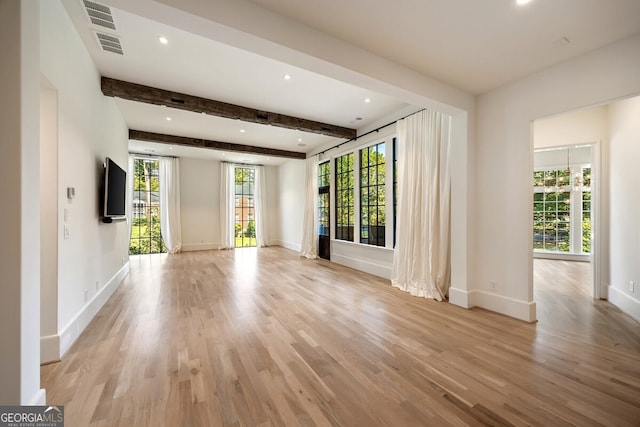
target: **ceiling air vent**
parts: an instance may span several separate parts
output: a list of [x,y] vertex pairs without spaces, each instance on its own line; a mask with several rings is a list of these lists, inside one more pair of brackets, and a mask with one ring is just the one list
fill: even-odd
[[96,32],[96,36],[100,45],[104,51],[112,52],[118,54],[123,55],[123,50],[119,39],[115,36]]
[[110,8],[106,6],[87,0],[83,0],[83,2],[90,20],[93,24],[114,30],[116,29],[112,14]]

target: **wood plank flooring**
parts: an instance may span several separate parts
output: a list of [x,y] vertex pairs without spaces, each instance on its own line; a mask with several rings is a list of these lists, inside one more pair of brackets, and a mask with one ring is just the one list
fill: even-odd
[[[48,403],[65,405],[67,426],[448,426],[513,425],[640,426],[640,325],[606,302],[553,293],[574,276],[541,275],[536,259],[536,290],[540,322],[532,325],[479,309],[466,310],[447,304],[416,298],[391,287],[387,281],[321,260],[311,262],[281,247],[131,257],[131,273],[63,359],[41,368],[42,386],[46,388]],[[541,268],[553,272],[554,263]]]

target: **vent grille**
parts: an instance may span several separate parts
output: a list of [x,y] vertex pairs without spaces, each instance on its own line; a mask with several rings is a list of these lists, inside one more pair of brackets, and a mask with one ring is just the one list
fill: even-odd
[[95,33],[97,38],[100,45],[104,51],[112,52],[118,54],[123,55],[123,50],[120,41],[116,36],[99,33]]
[[90,20],[93,24],[114,30],[116,29],[115,23],[109,7],[87,0],[83,0],[84,5]]

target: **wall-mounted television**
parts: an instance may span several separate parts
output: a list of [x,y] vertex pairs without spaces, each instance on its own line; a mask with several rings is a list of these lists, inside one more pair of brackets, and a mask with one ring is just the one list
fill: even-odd
[[126,173],[124,169],[107,156],[105,163],[104,184],[103,222],[111,222],[115,219],[123,219],[126,215],[126,190],[127,184]]

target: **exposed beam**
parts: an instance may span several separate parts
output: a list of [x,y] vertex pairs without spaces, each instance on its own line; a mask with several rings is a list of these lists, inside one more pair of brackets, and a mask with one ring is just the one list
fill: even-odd
[[255,123],[280,127],[341,138],[351,139],[356,137],[356,130],[352,129],[295,117],[245,107],[209,99],[118,80],[102,77],[101,82],[102,91],[104,95],[117,97],[128,100],[164,106],[231,119],[235,119]]
[[280,157],[299,159],[306,159],[305,153],[246,145],[195,138],[177,136],[129,129],[129,139],[152,142],[201,148],[221,150]]

